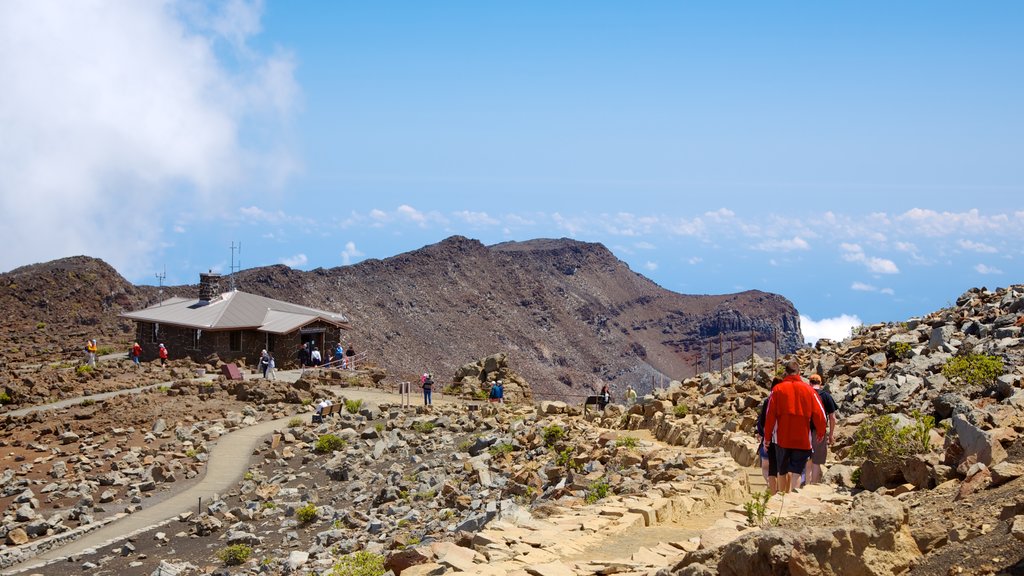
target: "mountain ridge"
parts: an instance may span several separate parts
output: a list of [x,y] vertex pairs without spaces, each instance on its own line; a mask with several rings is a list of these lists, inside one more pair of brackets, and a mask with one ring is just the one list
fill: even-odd
[[[751,329],[757,338],[753,349],[764,357],[774,353],[773,330],[778,332],[780,355],[802,347],[798,313],[785,297],[755,290],[723,295],[684,295],[667,290],[630,268],[601,244],[544,238],[488,245],[462,236],[456,236],[384,259],[369,259],[353,265],[300,271],[280,264],[243,270],[229,277],[238,290],[347,314],[351,321],[350,342],[398,380],[429,370],[444,379],[463,364],[501,351],[542,397],[570,398],[591,393],[603,382],[649,390],[657,383],[690,375],[722,362],[721,356],[749,356]],[[115,317],[122,311],[141,308],[173,295],[195,297],[197,285],[134,286],[103,261],[79,256],[23,267],[0,275],[0,308],[24,320],[19,327],[31,335],[30,346],[51,348],[54,354],[72,354],[92,331],[120,345],[132,337],[131,324]],[[47,304],[32,306],[36,295]],[[57,277],[68,281],[62,292]],[[720,335],[724,344],[720,355],[718,345]],[[47,324],[45,331],[32,327]]]

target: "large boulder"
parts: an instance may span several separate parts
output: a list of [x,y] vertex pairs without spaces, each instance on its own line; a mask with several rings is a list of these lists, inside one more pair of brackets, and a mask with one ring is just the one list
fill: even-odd
[[708,566],[716,566],[720,576],[756,576],[768,574],[804,574],[809,576],[888,575],[906,572],[910,566],[921,554],[908,526],[909,512],[905,505],[893,498],[866,492],[854,498],[853,507],[845,522],[826,528],[805,527],[798,530],[775,528],[752,532],[716,549],[692,554],[673,569],[672,574],[698,574]]

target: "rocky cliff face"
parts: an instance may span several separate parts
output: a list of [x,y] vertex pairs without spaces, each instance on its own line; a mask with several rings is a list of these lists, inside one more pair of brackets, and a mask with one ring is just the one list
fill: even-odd
[[[772,356],[777,332],[780,355],[798,349],[802,341],[796,309],[782,296],[755,291],[726,295],[682,295],[664,289],[631,270],[602,245],[563,239],[545,239],[487,245],[459,236],[384,260],[370,260],[351,266],[302,272],[279,265],[245,270],[234,275],[237,289],[347,314],[352,322],[350,340],[358,352],[366,352],[371,361],[389,370],[389,378],[411,380],[426,370],[446,380],[463,364],[497,353],[507,353],[509,365],[529,382],[537,398],[581,399],[609,381],[615,393],[631,383],[642,394],[655,386],[725,362],[750,355],[752,330],[756,354]],[[29,329],[40,332],[32,344],[59,354],[74,354],[85,339],[92,336],[121,345],[130,337],[130,327],[116,319],[121,311],[139,308],[169,295],[195,296],[196,285],[165,287],[159,296],[155,287],[133,286],[100,260],[78,257],[18,269],[0,276],[5,291],[0,305],[8,315],[25,319],[17,334]],[[46,330],[31,328],[45,323]]]
[[[631,384],[643,393],[659,383],[693,374],[709,358],[717,364],[722,354],[750,355],[750,331],[753,327],[757,354],[772,355],[774,331],[778,331],[780,353],[794,351],[802,342],[796,310],[787,299],[755,290],[731,295],[681,295],[664,289],[631,270],[602,245],[563,239],[504,243],[488,247],[473,239],[453,237],[439,243],[383,260],[371,260],[352,266],[300,273],[280,266],[243,271],[235,278],[240,289],[346,313],[352,321],[351,338],[357,350],[364,350],[397,378],[408,379],[427,371],[447,380],[464,364],[495,353],[507,353],[509,364],[529,382],[537,398],[580,399],[610,381],[615,392]],[[724,343],[720,354],[718,341],[721,334]]]

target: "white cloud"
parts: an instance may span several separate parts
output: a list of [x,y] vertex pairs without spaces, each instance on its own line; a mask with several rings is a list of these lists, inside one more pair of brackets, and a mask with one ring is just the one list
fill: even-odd
[[454,217],[474,227],[491,226],[496,226],[502,223],[499,220],[490,216],[485,212],[480,212],[465,210],[454,212]]
[[851,286],[851,290],[857,291],[874,292],[878,290],[875,286],[868,284],[864,283],[857,281],[859,282],[854,282]]
[[653,272],[658,270],[658,264],[652,261],[648,261],[643,264],[643,268],[649,272]]
[[397,209],[397,214],[404,219],[420,225],[425,225],[427,220],[426,215],[422,212],[408,205],[400,205]]
[[863,251],[859,245],[855,244],[841,243],[840,247],[845,253],[841,256],[845,261],[863,264],[873,273],[878,274],[895,274],[899,273],[899,269],[893,261],[886,259],[875,257],[868,257]]
[[958,245],[962,248],[966,250],[981,253],[997,253],[998,251],[995,247],[979,242],[975,242],[970,240],[962,239],[958,241]]
[[765,251],[788,252],[798,250],[809,250],[811,246],[804,240],[798,236],[791,239],[772,239],[763,241],[753,247],[758,250]]
[[895,290],[891,288],[881,288],[880,293],[892,296],[893,295],[895,295]]
[[687,262],[691,265],[695,265],[700,263],[703,262],[703,258],[696,256],[689,258]]
[[344,250],[341,253],[342,261],[344,265],[350,265],[354,259],[362,257],[364,254],[356,248],[354,241],[350,241],[345,244]]
[[827,318],[817,321],[808,316],[800,315],[801,328],[805,341],[813,344],[823,337],[834,341],[841,341],[850,336],[852,328],[862,324],[861,320],[855,315],[843,314],[837,317]]
[[[0,3],[0,74],[5,86],[0,92],[0,191],[0,210],[5,216],[8,238],[31,237],[39,239],[0,255],[0,268],[75,254],[88,254],[104,258],[126,275],[136,275],[150,267],[149,260],[166,230],[159,223],[161,214],[187,206],[202,206],[201,217],[218,218],[244,188],[280,181],[295,168],[289,152],[276,143],[297,98],[293,58],[284,52],[263,57],[245,43],[259,29],[260,3],[234,1],[205,11],[189,9],[199,4],[189,1],[68,3],[57,0]],[[37,229],[60,228],[61,234],[37,235]]]
[[634,243],[635,248],[643,250],[653,250],[657,248],[656,245],[649,242],[642,241]]
[[977,273],[985,275],[996,275],[1003,274],[1003,271],[1000,269],[995,267],[991,267],[985,264],[979,264],[974,267],[974,269]]
[[293,256],[289,257],[282,258],[279,262],[291,268],[297,268],[305,265],[308,261],[307,255],[300,253]]

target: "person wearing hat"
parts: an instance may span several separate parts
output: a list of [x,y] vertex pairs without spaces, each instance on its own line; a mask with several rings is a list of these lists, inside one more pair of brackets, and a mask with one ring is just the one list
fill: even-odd
[[168,351],[164,344],[160,343],[159,345],[158,354],[162,366],[166,366],[167,361],[168,357]]
[[811,387],[816,391],[819,396],[826,415],[827,427],[827,434],[819,441],[816,435],[812,435],[812,454],[805,471],[806,484],[813,484],[820,483],[822,475],[821,465],[825,464],[829,444],[833,443],[836,418],[835,414],[838,408],[836,402],[827,389],[823,388],[821,375],[817,374],[812,374],[809,379]]
[[503,403],[504,399],[503,388],[503,384],[500,379],[495,381],[492,385],[490,389],[489,398],[490,402],[495,403]]

